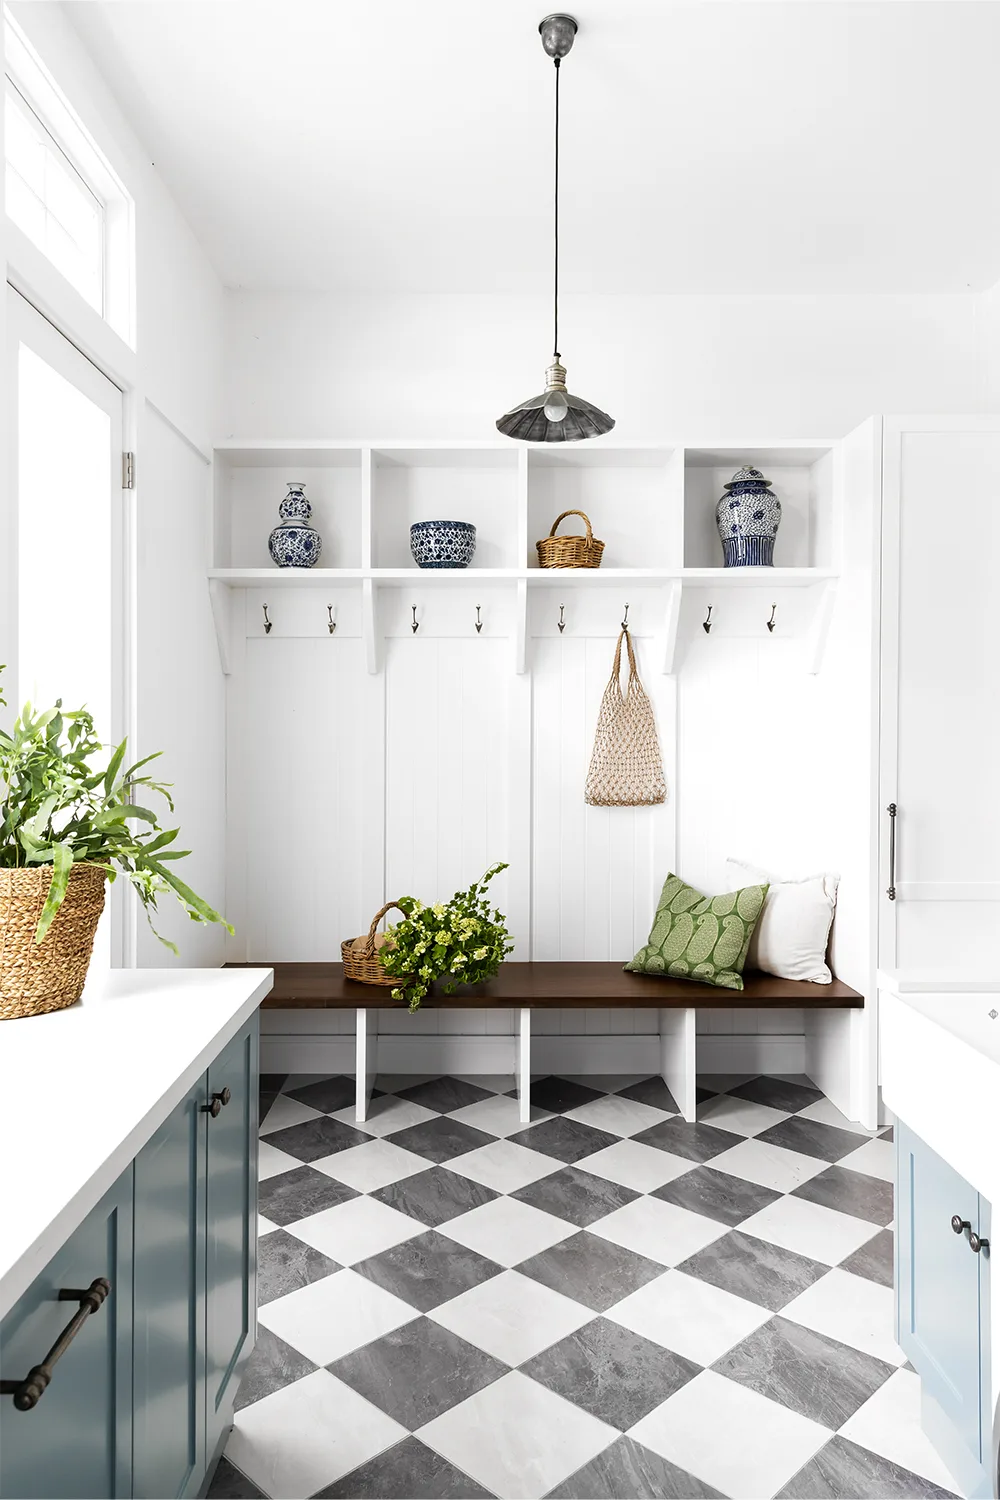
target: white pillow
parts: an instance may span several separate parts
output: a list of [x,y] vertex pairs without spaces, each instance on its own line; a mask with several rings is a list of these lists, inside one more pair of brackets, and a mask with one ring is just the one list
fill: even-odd
[[830,984],[832,976],[826,961],[826,952],[836,904],[839,875],[820,874],[797,880],[781,880],[758,866],[731,858],[727,861],[726,876],[730,890],[739,889],[747,885],[769,882],[769,891],[752,937],[746,963],[748,968],[755,968],[782,978]]

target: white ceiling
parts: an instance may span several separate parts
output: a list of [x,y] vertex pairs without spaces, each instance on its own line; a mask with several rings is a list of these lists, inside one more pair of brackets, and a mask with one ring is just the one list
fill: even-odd
[[[718,0],[579,0],[579,39],[563,70],[564,285],[571,291],[742,292],[968,291],[1000,280],[1000,143],[996,127],[996,75],[1000,44],[1000,5],[991,0]],[[536,33],[546,0],[401,0],[77,0],[65,8],[227,285],[255,290],[544,291],[549,268],[552,72]]]

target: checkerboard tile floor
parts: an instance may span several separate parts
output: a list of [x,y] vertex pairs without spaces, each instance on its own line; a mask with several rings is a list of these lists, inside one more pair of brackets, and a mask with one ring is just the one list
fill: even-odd
[[234,1429],[209,1493],[215,1497],[370,1497],[374,1500],[692,1497],[897,1497],[914,1500],[955,1494],[955,1485],[918,1427],[918,1381],[892,1338],[892,1131],[873,1136],[852,1125],[804,1077],[700,1079],[698,1123],[686,1124],[660,1078],[543,1078],[532,1083],[533,1120],[522,1127],[510,1078],[380,1078],[366,1125],[353,1121],[353,1079],[265,1076],[262,1083],[258,1344],[238,1397]]

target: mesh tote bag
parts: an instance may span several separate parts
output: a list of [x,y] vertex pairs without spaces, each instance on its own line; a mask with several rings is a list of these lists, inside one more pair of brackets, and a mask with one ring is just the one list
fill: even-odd
[[[618,637],[612,674],[603,697],[585,791],[585,801],[589,804],[603,806],[637,806],[664,803],[667,794],[660,750],[652,706],[639,678],[630,633],[624,627]],[[622,646],[623,639],[628,653],[629,673],[627,688],[623,695],[620,680]]]

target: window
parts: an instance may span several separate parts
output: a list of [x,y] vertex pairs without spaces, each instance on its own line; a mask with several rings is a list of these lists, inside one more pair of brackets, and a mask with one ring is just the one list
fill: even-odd
[[132,343],[132,199],[11,16],[4,10],[4,40],[6,63],[5,104],[5,206],[8,217],[122,338]]

